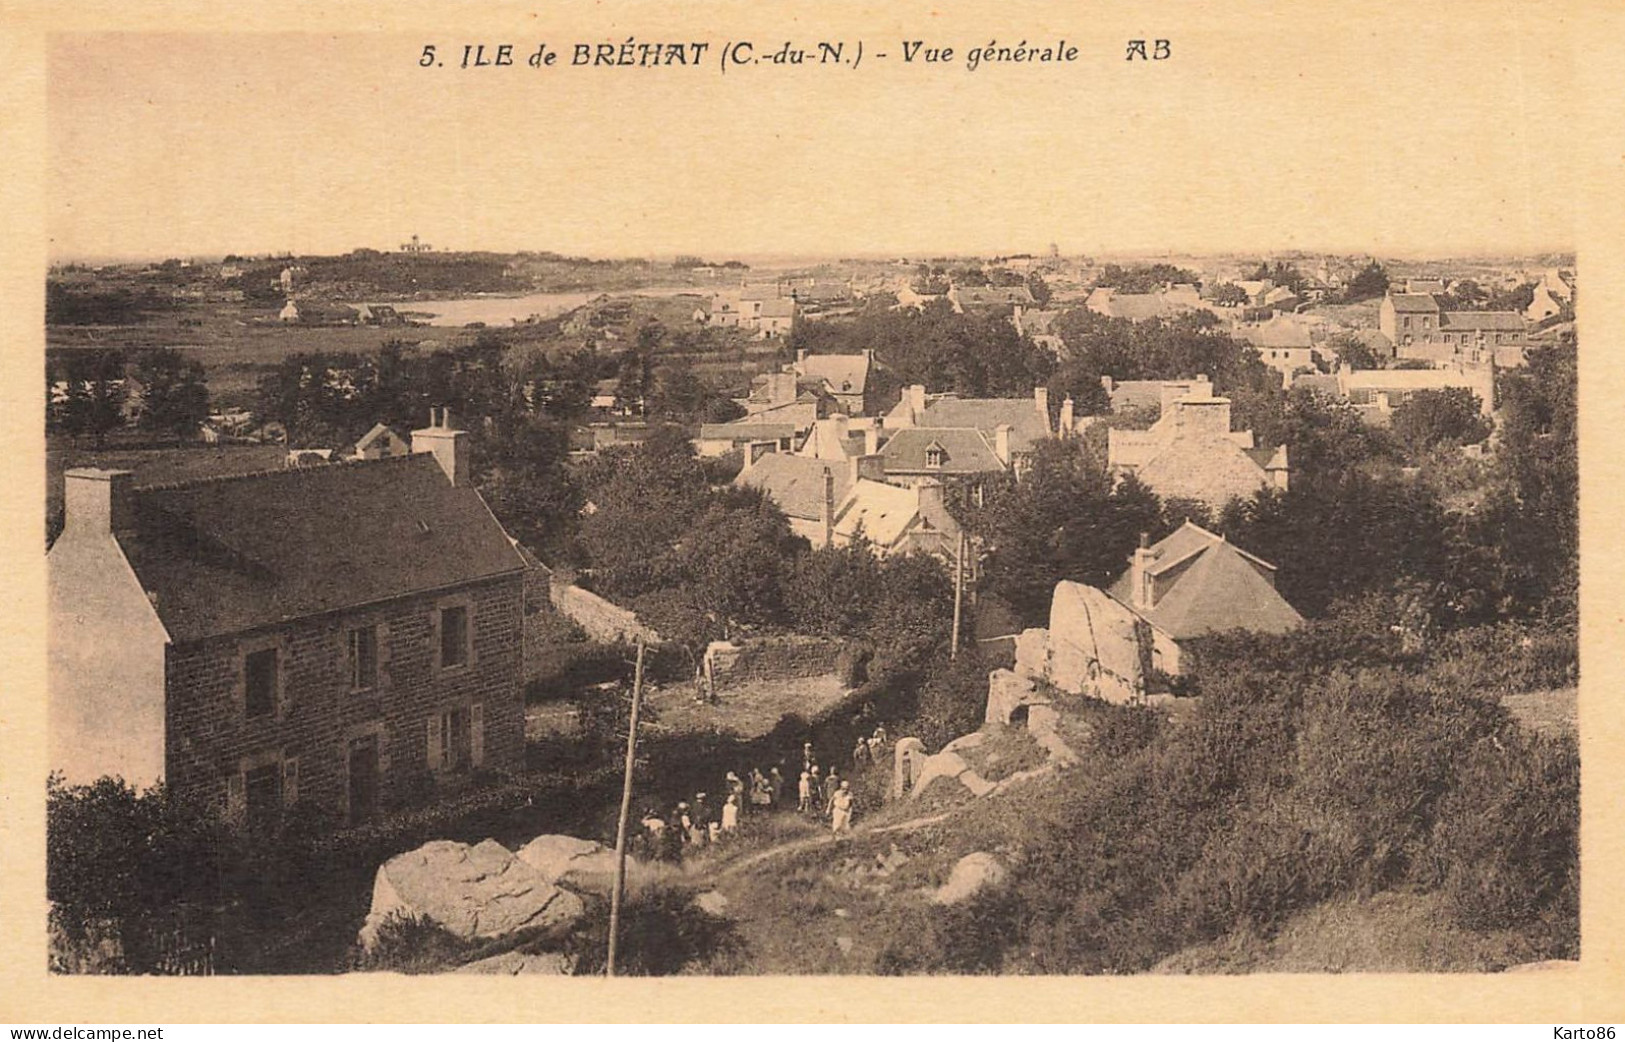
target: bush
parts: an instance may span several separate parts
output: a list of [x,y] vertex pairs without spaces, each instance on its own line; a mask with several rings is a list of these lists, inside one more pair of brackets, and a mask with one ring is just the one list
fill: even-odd
[[1513,734],[1495,741],[1477,741],[1459,764],[1454,783],[1442,801],[1429,852],[1435,874],[1441,878],[1448,907],[1464,928],[1495,929],[1524,925],[1553,909],[1562,921],[1578,923],[1578,814],[1579,762],[1577,749],[1571,741]]
[[[709,972],[727,972],[735,968],[740,946],[732,924],[726,919],[710,915],[695,906],[693,889],[663,884],[651,884],[628,893],[621,910],[616,972],[622,976],[670,976],[704,965]],[[565,950],[573,958],[575,975],[602,976],[607,959],[609,908],[607,901],[590,906],[587,921],[567,939]]]
[[425,917],[393,912],[380,924],[374,946],[358,955],[355,968],[362,971],[385,971],[409,974],[419,974],[443,972],[466,961],[472,948],[470,944]]

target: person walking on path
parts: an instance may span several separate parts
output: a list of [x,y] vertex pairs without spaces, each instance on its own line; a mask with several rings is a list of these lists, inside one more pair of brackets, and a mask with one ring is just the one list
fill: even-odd
[[745,800],[745,785],[736,772],[729,770],[726,775],[727,795],[735,800],[737,806],[742,810]]
[[751,770],[749,802],[752,806],[765,809],[771,807],[772,803],[771,787],[767,778],[758,767]]
[[722,834],[730,834],[737,831],[739,823],[740,804],[737,795],[730,794],[722,808],[721,827]]
[[798,812],[805,814],[810,811],[812,798],[812,774],[805,769],[800,776],[798,790],[798,803],[797,808]]
[[824,782],[822,792],[822,812],[827,817],[830,813],[834,798],[842,783],[838,776],[838,772],[832,769]]
[[852,764],[854,772],[867,764],[870,758],[868,745],[864,738],[860,736],[856,741],[852,753]]
[[706,802],[707,793],[701,792],[696,794],[691,813],[695,845],[702,846],[710,840],[710,826],[714,823],[711,809]]
[[770,789],[770,807],[777,808],[782,806],[783,796],[783,791],[785,780],[777,764],[770,769],[768,781]]
[[831,804],[831,820],[832,834],[837,836],[851,832],[851,823],[854,806],[854,798],[850,790],[850,783],[843,781],[832,797]]
[[806,741],[803,746],[803,770],[809,770],[815,765],[815,759],[812,741]]

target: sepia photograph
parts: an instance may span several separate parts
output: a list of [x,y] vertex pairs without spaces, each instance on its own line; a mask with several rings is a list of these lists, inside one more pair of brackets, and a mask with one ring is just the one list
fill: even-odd
[[1567,109],[1580,89],[1572,25],[1522,6],[1445,4],[1378,38],[1359,15],[1274,6],[1272,20],[1040,4],[887,11],[618,4],[438,23],[245,31],[70,22],[43,33],[38,346],[7,347],[39,450],[19,497],[43,524],[38,749],[7,767],[6,787],[38,808],[44,979],[119,977],[676,977],[1027,978],[1474,977],[1569,980],[1597,955],[1582,923],[1581,830],[1581,332],[1590,286]]

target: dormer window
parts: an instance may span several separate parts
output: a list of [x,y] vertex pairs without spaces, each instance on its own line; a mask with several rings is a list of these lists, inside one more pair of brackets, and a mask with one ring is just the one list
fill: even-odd
[[946,450],[939,444],[934,443],[927,447],[925,454],[926,466],[933,468],[942,468],[948,459]]

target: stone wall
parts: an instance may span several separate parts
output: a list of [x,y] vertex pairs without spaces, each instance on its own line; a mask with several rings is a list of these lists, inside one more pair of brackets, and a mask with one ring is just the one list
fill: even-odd
[[[483,768],[521,769],[524,759],[524,707],[521,681],[523,585],[516,575],[441,594],[416,596],[362,609],[295,621],[276,629],[170,647],[166,659],[166,759],[169,784],[178,792],[222,796],[246,760],[259,763],[295,760],[298,798],[343,814],[348,800],[348,751],[350,739],[376,734],[379,748],[379,800],[383,804],[429,769],[428,721],[443,712],[468,709],[480,705]],[[250,720],[244,707],[243,658],[247,650],[276,646],[281,693],[275,712]],[[466,665],[438,667],[437,609],[448,603],[467,605],[472,648]],[[348,631],[361,626],[377,626],[378,681],[370,691],[351,691],[348,668]]]
[[641,635],[647,643],[659,643],[659,634],[639,620],[634,613],[580,587],[555,579],[550,586],[549,593],[554,608],[580,626],[591,639],[607,643],[631,642]]
[[788,679],[825,675],[838,672],[838,660],[844,644],[838,641],[803,637],[752,638],[738,643],[714,642],[706,649],[705,666],[717,690],[754,681]]

